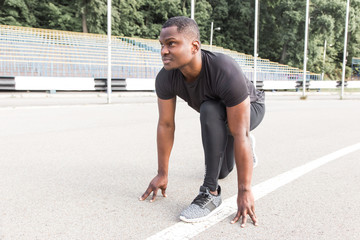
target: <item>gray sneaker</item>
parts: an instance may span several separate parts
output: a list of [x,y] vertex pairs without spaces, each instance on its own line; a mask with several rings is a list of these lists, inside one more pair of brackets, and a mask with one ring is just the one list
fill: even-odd
[[256,153],[255,154],[255,149],[256,141],[254,135],[250,133],[250,134],[251,146],[253,157],[253,168],[255,168],[256,167],[258,163],[258,159]]
[[189,223],[203,221],[205,220],[219,210],[219,206],[220,206],[222,202],[221,197],[221,189],[219,185],[218,188],[218,195],[215,195],[217,196],[211,194],[209,188],[202,186],[200,188],[199,194],[193,201],[189,207],[182,211],[180,215],[180,219],[185,222],[191,222]]

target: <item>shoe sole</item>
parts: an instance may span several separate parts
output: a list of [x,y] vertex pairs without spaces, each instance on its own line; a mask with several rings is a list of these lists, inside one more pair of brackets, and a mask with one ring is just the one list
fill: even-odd
[[222,206],[222,204],[220,205],[215,209],[207,215],[203,217],[193,219],[189,219],[184,216],[181,216],[179,217],[180,219],[181,220],[188,223],[194,223],[201,222],[206,220],[213,215],[221,210]]

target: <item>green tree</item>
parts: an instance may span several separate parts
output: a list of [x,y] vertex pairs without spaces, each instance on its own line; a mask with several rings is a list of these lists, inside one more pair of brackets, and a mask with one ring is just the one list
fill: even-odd
[[9,25],[21,26],[25,26],[32,27],[36,25],[36,19],[33,13],[33,8],[36,4],[36,0],[4,0],[0,2],[1,9],[0,7],[0,24]]
[[226,0],[208,0],[211,5],[213,9],[211,16],[211,21],[214,22],[214,28],[216,28],[220,27],[219,31],[214,32],[213,37],[213,44],[219,46],[226,46],[227,40],[226,42],[225,34],[227,30],[226,27],[226,23],[229,16],[229,9],[228,4]]
[[113,35],[128,36],[141,36],[141,28],[144,24],[144,20],[142,14],[138,11],[143,1],[130,0],[126,1],[119,0],[121,1],[113,1],[112,17],[113,17],[112,31]]
[[253,48],[253,31],[254,27],[253,23],[254,15],[254,8],[252,0],[228,0],[228,17],[224,23],[224,29],[223,27],[225,41],[223,43],[222,47],[228,48],[249,54]]
[[106,33],[107,25],[106,26],[107,20],[107,1],[105,0],[88,0],[85,7],[86,11],[86,19],[88,30],[91,33],[97,33],[104,34]]
[[73,5],[72,1],[68,0],[56,1],[55,0],[49,1],[43,0],[39,0],[33,10],[33,12],[36,18],[36,22],[33,27],[56,29],[57,30],[81,31],[81,23],[76,16],[77,12]]
[[143,17],[144,21],[141,30],[141,37],[158,38],[161,28],[162,24],[169,18],[174,16],[183,15],[184,13],[182,7],[183,3],[179,0],[156,0],[152,1],[143,1],[140,7],[139,11]]
[[[309,70],[320,73],[324,69],[328,79],[339,79],[341,75],[343,56],[343,54],[346,8],[346,1],[340,0],[330,0],[325,2],[320,0],[314,0],[311,9],[311,17],[309,47]],[[359,38],[352,37],[359,29],[360,19],[357,13],[360,10],[359,5],[360,0],[352,0],[350,7],[348,42],[348,66],[350,65],[352,56],[357,56],[359,53]],[[325,65],[323,63],[324,40],[327,40],[327,43]],[[351,72],[349,68],[346,72]]]
[[298,67],[302,66],[303,58],[304,39],[305,17],[305,1],[293,1],[281,0],[276,2],[266,1],[265,5],[260,7],[260,22],[259,45],[259,53],[260,57],[268,58],[273,61]]
[[[360,57],[360,14],[359,16],[360,8],[360,0],[352,0],[351,3],[351,7],[349,19],[349,25],[348,46],[348,51],[347,66],[350,66],[353,57]],[[349,71],[348,77],[349,77],[352,71],[350,67],[348,67],[348,73]]]
[[194,16],[197,23],[199,27],[200,33],[200,38],[202,43],[208,44],[209,42],[210,37],[211,21],[212,8],[210,4],[205,0],[197,0],[195,3],[195,7],[196,11]]

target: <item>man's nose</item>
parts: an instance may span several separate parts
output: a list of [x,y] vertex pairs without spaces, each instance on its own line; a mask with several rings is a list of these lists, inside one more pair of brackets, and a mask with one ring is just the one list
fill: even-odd
[[161,49],[161,55],[163,56],[169,53],[168,48],[165,46],[164,45]]

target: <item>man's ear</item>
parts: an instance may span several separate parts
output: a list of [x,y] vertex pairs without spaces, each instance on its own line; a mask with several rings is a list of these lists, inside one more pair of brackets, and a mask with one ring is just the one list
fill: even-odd
[[200,42],[198,40],[194,40],[192,43],[192,53],[195,54],[200,50]]

